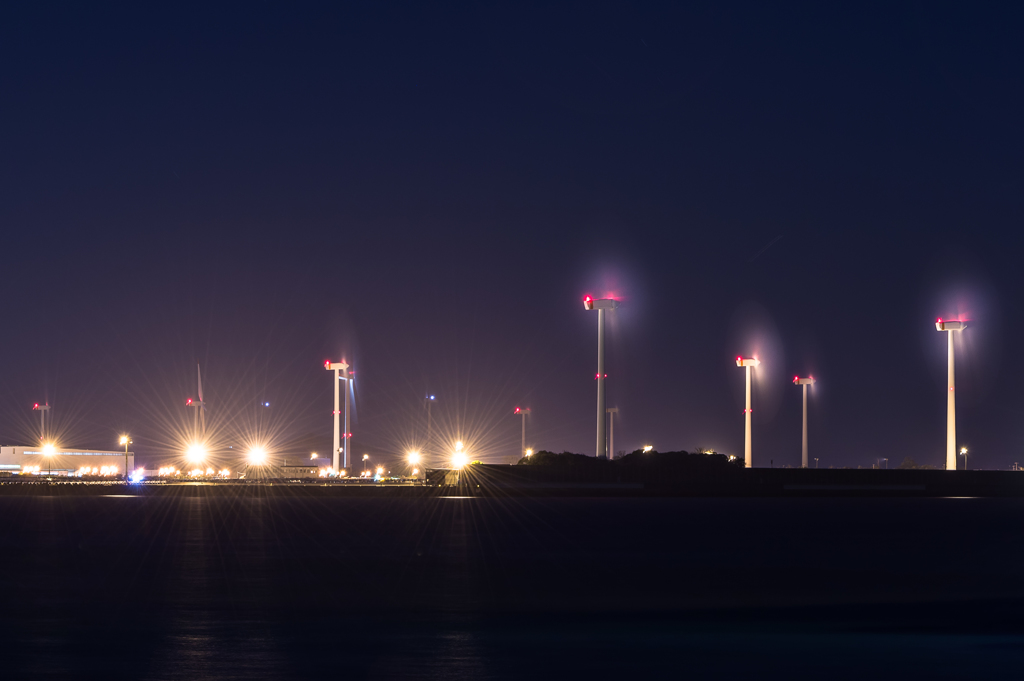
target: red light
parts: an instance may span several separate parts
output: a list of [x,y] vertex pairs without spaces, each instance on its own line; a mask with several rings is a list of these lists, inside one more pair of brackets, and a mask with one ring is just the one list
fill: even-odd
[[192,403],[192,399],[190,398],[186,400],[186,405],[190,405]]
[[36,409],[39,407],[38,403],[35,403],[33,408]]
[[937,319],[937,323],[941,323],[943,319],[939,318]]
[[588,295],[584,298],[585,303],[586,302],[590,302],[592,299],[592,297]]
[[520,408],[518,407],[517,406],[513,412],[517,414],[520,413]]

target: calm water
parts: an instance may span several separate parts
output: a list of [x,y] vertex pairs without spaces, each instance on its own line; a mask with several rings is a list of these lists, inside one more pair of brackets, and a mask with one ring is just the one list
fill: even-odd
[[0,498],[0,528],[4,678],[291,678],[732,678],[1018,678],[1024,668],[1024,500],[966,499],[414,499],[10,496]]

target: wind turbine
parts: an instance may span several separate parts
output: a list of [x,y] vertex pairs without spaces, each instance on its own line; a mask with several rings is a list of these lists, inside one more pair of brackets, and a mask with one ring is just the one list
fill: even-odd
[[46,412],[51,409],[48,403],[42,405],[35,403],[32,409],[41,413],[41,434],[40,439],[41,445],[47,444],[45,421]]
[[808,468],[808,436],[807,413],[807,385],[815,385],[815,379],[811,377],[802,378],[796,375],[793,380],[794,385],[802,386],[803,396],[803,414],[802,437],[802,459],[801,468]]
[[596,445],[596,456],[599,458],[608,456],[606,428],[606,408],[604,359],[605,317],[606,310],[615,310],[618,306],[618,301],[610,298],[602,299],[595,299],[588,295],[584,299],[585,310],[598,312],[598,370],[596,375],[597,385],[597,422]]
[[940,318],[934,323],[937,331],[947,332],[948,339],[947,366],[947,445],[946,470],[956,470],[957,465],[955,421],[955,407],[954,352],[954,332],[961,332],[967,327],[967,323],[963,321],[944,321]]
[[522,416],[522,433],[521,452],[521,456],[526,456],[526,418],[532,411],[528,408],[524,408],[516,407],[514,413],[514,414]]
[[751,422],[751,367],[758,367],[760,363],[756,357],[750,358],[744,358],[740,355],[736,359],[737,367],[745,368],[746,393],[744,415],[745,413],[745,427],[744,450],[745,467],[752,468]]
[[194,417],[194,440],[205,439],[205,415],[206,409],[203,397],[200,366],[197,363],[197,377],[198,401],[189,398],[186,403],[187,406],[197,408]]

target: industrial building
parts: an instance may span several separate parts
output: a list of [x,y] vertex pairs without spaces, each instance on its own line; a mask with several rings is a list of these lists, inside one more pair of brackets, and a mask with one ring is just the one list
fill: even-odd
[[[0,446],[0,475],[6,476],[17,475],[45,475],[71,477],[92,476],[123,476],[125,472],[126,451],[110,451],[79,449],[68,449],[36,446]],[[134,453],[130,451],[127,454],[127,470],[134,470]]]

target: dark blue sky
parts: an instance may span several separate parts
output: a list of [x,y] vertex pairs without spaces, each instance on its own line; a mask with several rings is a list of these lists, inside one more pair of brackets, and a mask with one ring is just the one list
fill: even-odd
[[945,456],[945,338],[931,326],[937,316],[972,318],[958,361],[959,439],[976,454],[972,466],[997,468],[1024,459],[1024,405],[1011,346],[1022,335],[1020,233],[1024,211],[1024,62],[1021,13],[936,4],[767,7],[762,4],[517,4],[320,6],[257,2],[218,6],[5,7],[0,15],[0,221],[4,238],[3,337],[0,341],[0,437],[6,445],[33,438],[32,402],[49,399],[62,443],[110,448],[121,429],[131,429],[141,455],[162,456],[181,444],[199,361],[218,445],[243,442],[258,398],[271,400],[275,448],[330,448],[330,381],[320,364],[328,357],[348,357],[358,369],[355,450],[388,457],[416,444],[424,392],[436,393],[442,428],[497,462],[519,450],[515,405],[533,408],[531,445],[593,453],[596,318],[581,305],[582,295],[612,292],[625,298],[609,336],[609,404],[621,407],[617,450],[650,442],[662,450],[702,446],[742,454],[742,375],[732,358],[757,351],[765,362],[755,397],[754,465],[799,463],[799,390],[788,381],[811,371],[819,380],[811,409],[811,453],[825,465],[869,465],[881,456],[941,465]]

